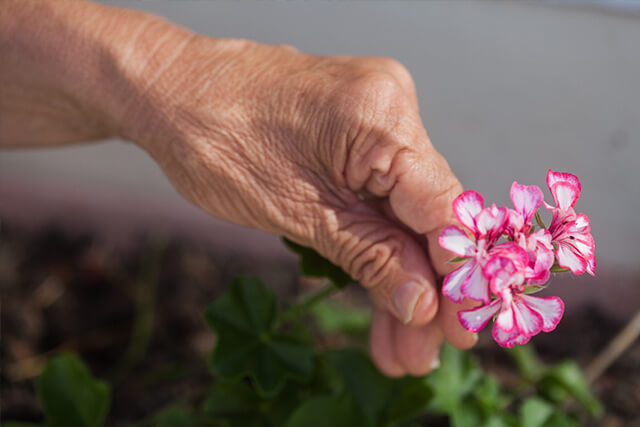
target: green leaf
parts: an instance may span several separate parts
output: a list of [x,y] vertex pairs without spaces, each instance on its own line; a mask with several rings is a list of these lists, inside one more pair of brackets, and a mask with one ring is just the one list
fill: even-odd
[[354,405],[354,403],[348,396],[315,396],[304,403],[293,413],[291,417],[285,425],[285,427],[343,427],[362,426],[362,420],[360,415]]
[[470,394],[473,388],[482,378],[482,372],[477,363],[468,352],[458,350],[447,344],[442,347],[440,355],[441,366],[426,377],[425,381],[431,388],[434,394],[430,407],[434,411],[451,415],[455,413],[463,400]]
[[211,358],[211,367],[214,374],[226,379],[237,379],[246,375],[250,376],[254,382],[259,393],[267,397],[275,395],[284,385],[287,379],[305,380],[310,376],[313,370],[314,349],[306,342],[296,337],[277,332],[275,328],[277,305],[275,294],[267,289],[257,279],[240,278],[235,280],[228,291],[209,305],[205,311],[205,317],[209,325],[216,331],[218,342]]
[[473,396],[482,410],[484,415],[488,418],[499,413],[507,401],[507,397],[503,395],[498,382],[494,377],[486,375],[473,387]]
[[545,285],[525,285],[524,293],[531,294],[539,292],[547,288],[547,286]]
[[200,427],[201,425],[191,409],[177,405],[173,405],[162,410],[153,416],[151,425],[155,427]]
[[422,378],[410,377],[393,380],[393,385],[391,389],[391,395],[389,399],[382,418],[385,421],[380,425],[394,425],[398,423],[410,421],[424,412],[425,412],[432,397],[433,393],[430,388],[426,385]]
[[[450,419],[452,427],[469,427],[473,426],[494,427],[507,427],[519,425],[515,419],[508,413],[500,409],[497,405],[497,401],[490,405],[491,408],[488,412],[487,409],[478,398],[479,392],[476,388],[473,394],[474,398],[468,398],[460,402],[456,410],[450,414]],[[485,399],[487,402],[489,399]]]
[[543,363],[540,361],[532,344],[526,344],[528,345],[514,346],[513,348],[505,350],[512,357],[516,364],[520,373],[524,379],[530,382],[535,381],[543,375],[546,369]]
[[519,422],[521,427],[543,427],[554,412],[554,407],[546,401],[536,396],[526,399],[519,408]]
[[456,409],[449,414],[452,427],[461,427],[482,426],[484,425],[483,421],[484,417],[481,409],[475,400],[471,399],[466,399],[456,403]]
[[563,413],[560,409],[556,409],[555,411],[547,421],[544,427],[576,427],[580,426],[580,422],[576,419],[568,415]]
[[352,395],[354,400],[362,410],[371,425],[375,422],[385,408],[390,394],[390,389],[392,380],[383,376],[378,371],[366,355],[362,351],[351,349],[344,349],[329,352],[328,357],[330,361],[339,373],[344,383],[346,390]]
[[457,263],[465,261],[469,259],[471,257],[462,257],[458,256],[446,262],[449,263]]
[[363,334],[367,332],[369,328],[371,320],[371,309],[365,308],[342,305],[325,300],[318,303],[311,308],[310,312],[319,328],[326,333],[334,333]]
[[314,250],[310,248],[302,246],[284,237],[282,239],[287,248],[300,256],[300,267],[302,275],[310,277],[321,278],[326,278],[332,282],[336,287],[341,288],[345,287],[355,281],[339,267],[335,265],[320,255]]
[[205,414],[212,417],[223,417],[231,415],[246,413],[259,407],[261,399],[248,385],[242,382],[224,382],[218,381],[211,386],[202,404],[202,409]]
[[94,379],[80,359],[73,355],[60,355],[49,360],[36,383],[37,394],[45,413],[47,427],[94,427],[103,425],[110,405],[111,391],[107,383]]
[[202,411],[204,415],[218,421],[226,421],[229,425],[241,427],[248,426],[272,426],[277,427],[282,426],[298,404],[301,396],[298,388],[286,388],[272,399],[266,399],[259,396],[248,384],[241,382],[225,382],[219,381],[211,386],[202,404]]
[[517,421],[514,417],[507,413],[501,413],[503,414],[491,416],[483,425],[485,427],[520,427]]
[[571,271],[567,268],[564,268],[559,266],[559,265],[554,264],[550,269],[550,272],[555,273],[561,273]]
[[553,389],[554,386],[559,387],[572,396],[586,408],[593,416],[597,417],[601,415],[603,410],[600,403],[591,392],[587,381],[583,375],[579,367],[575,362],[568,361],[553,366],[545,375],[538,384],[538,388],[541,388],[550,395],[561,396],[557,391]]
[[367,355],[360,350],[350,349],[343,349],[327,352],[328,358],[338,372],[343,382],[345,391],[351,396],[363,414],[366,422],[361,421],[360,424],[371,425],[385,425],[407,420],[418,415],[425,410],[432,396],[431,390],[424,382],[422,378],[409,377],[398,379],[390,379],[380,373],[375,367]]

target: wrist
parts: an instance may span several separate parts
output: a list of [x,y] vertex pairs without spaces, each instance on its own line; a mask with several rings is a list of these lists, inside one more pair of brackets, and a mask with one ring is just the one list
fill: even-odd
[[180,132],[178,128],[183,121],[180,112],[186,103],[195,102],[205,91],[216,92],[219,100],[225,96],[226,91],[216,90],[224,86],[222,76],[225,65],[242,51],[244,46],[253,42],[228,39],[217,39],[200,36],[188,30],[153,15],[146,15],[132,25],[137,31],[135,38],[131,36],[133,29],[128,30],[120,41],[110,38],[108,47],[110,62],[116,73],[110,92],[114,95],[107,99],[106,105],[118,136],[135,143],[160,160],[169,143]]
[[[161,162],[172,149],[167,145],[180,138],[185,126],[195,125],[188,116],[183,115],[186,106],[206,108],[209,119],[207,131],[216,132],[222,119],[217,112],[222,104],[236,103],[230,89],[234,85],[233,66],[227,66],[243,52],[248,44],[256,44],[248,41],[228,39],[216,39],[200,36],[166,22],[158,22],[135,40],[130,49],[130,54],[125,61],[119,60],[125,89],[124,96],[130,100],[119,121],[118,135],[135,143]],[[201,98],[211,98],[218,102],[201,106]]]

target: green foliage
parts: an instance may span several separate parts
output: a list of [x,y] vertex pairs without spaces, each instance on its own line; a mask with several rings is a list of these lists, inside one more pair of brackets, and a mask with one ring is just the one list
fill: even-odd
[[368,330],[371,320],[371,310],[358,307],[349,307],[326,301],[321,301],[310,308],[309,312],[318,326],[323,332],[330,333],[344,333],[354,335],[365,334]]
[[[446,345],[441,348],[440,367],[425,377],[387,378],[377,370],[364,350],[357,348],[330,350],[320,350],[311,346],[308,329],[299,314],[309,313],[319,330],[324,332],[362,335],[370,323],[370,311],[337,305],[323,299],[338,288],[352,281],[343,272],[310,249],[285,241],[300,256],[303,274],[328,278],[333,284],[299,304],[281,311],[275,294],[256,279],[242,278],[236,280],[225,293],[210,304],[205,311],[205,318],[217,335],[217,344],[210,358],[210,367],[216,378],[202,399],[187,406],[174,404],[148,417],[138,425],[168,427],[178,426],[279,427],[381,427],[422,425],[421,418],[435,414],[447,419],[452,427],[574,427],[580,425],[577,412],[569,405],[575,400],[594,416],[602,414],[602,407],[591,393],[587,382],[574,361],[547,366],[539,359],[531,345],[508,350],[520,372],[521,384],[510,389],[503,388],[495,378],[485,372],[471,354]],[[105,383],[93,379],[80,360],[72,356],[59,356],[48,363],[37,383],[38,394],[46,415],[46,426],[91,427],[102,425],[109,405],[110,391]],[[26,424],[9,424],[13,427],[30,426]]]
[[327,396],[317,396],[310,399],[297,408],[284,427],[349,427],[362,425],[356,408],[353,401],[346,396],[329,395]]
[[208,306],[205,312],[205,316],[209,324],[217,333],[218,343],[211,357],[211,367],[214,374],[226,379],[238,379],[247,375],[253,379],[260,394],[264,396],[273,396],[282,388],[288,378],[303,380],[309,378],[312,372],[314,351],[311,345],[298,337],[282,333],[276,330],[277,303],[275,295],[264,287],[257,279],[241,278],[235,281],[227,292]]
[[571,361],[567,361],[551,367],[546,370],[538,383],[538,389],[551,400],[558,403],[562,403],[568,398],[574,398],[588,410],[592,416],[599,417],[603,411],[601,404],[593,395],[590,390],[588,383],[577,364]]
[[453,426],[464,426],[487,425],[499,426],[512,424],[512,416],[504,411],[507,401],[507,397],[500,388],[498,382],[492,377],[483,373],[479,365],[469,353],[458,350],[448,345],[443,345],[440,356],[441,366],[431,374],[424,379],[433,391],[434,396],[428,408],[434,412],[448,415]]
[[423,412],[431,398],[431,390],[421,379],[409,377],[398,379],[391,379],[384,376],[373,365],[368,356],[361,351],[352,349],[330,351],[327,356],[332,365],[338,372],[342,382],[344,392],[353,400],[362,414],[361,419],[361,425],[376,426],[394,425],[398,422],[414,417]]
[[202,404],[202,413],[206,417],[223,423],[228,426],[233,427],[255,426],[274,427],[282,426],[298,404],[300,396],[296,387],[288,384],[279,394],[270,398],[260,396],[251,385],[246,382],[235,382],[217,381],[210,388]]
[[482,379],[482,373],[476,361],[467,353],[456,349],[448,345],[444,345],[441,350],[440,357],[441,366],[425,379],[426,382],[436,393],[430,407],[433,411],[444,413],[453,414],[457,412],[462,403],[472,391],[474,386]]
[[111,391],[109,386],[104,382],[94,379],[80,359],[72,355],[60,355],[49,360],[37,381],[36,385],[38,396],[44,410],[46,418],[46,427],[93,427],[102,426],[106,417],[110,404]]
[[525,346],[514,346],[513,348],[506,350],[514,360],[523,379],[528,382],[534,382],[540,377],[544,370],[544,366],[538,358],[532,345],[527,345]]
[[519,409],[519,420],[521,427],[543,427],[545,424],[551,417],[554,411],[553,406],[548,402],[538,397],[532,397],[525,400]]
[[300,256],[300,266],[301,272],[304,276],[318,278],[326,278],[339,288],[345,287],[355,281],[339,267],[335,265],[320,255],[313,249],[299,245],[289,239],[283,238],[284,244],[293,252]]
[[191,409],[189,408],[178,405],[172,405],[154,414],[148,423],[142,423],[141,426],[166,427],[200,427],[201,425],[197,417]]

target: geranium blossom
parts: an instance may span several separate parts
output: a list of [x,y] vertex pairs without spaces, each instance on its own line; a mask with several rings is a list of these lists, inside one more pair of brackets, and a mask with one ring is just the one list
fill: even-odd
[[506,230],[510,238],[518,243],[528,253],[528,261],[526,271],[526,278],[529,284],[543,284],[548,281],[550,274],[550,269],[554,262],[554,258],[551,233],[545,229],[541,229],[532,233],[532,220],[543,200],[542,190],[536,186],[526,186],[513,182],[511,189],[511,197],[514,207],[509,213],[509,225]]
[[469,258],[463,265],[445,278],[443,285],[443,293],[453,301],[460,302],[466,297],[486,303],[490,303],[490,294],[488,280],[483,274],[482,270],[491,250],[504,231],[508,218],[508,212],[506,208],[499,208],[494,205],[488,208],[483,208],[484,200],[480,194],[469,189],[456,198],[453,203],[453,210],[461,224],[467,228],[473,235],[473,239],[469,237],[464,230],[456,226],[448,226],[442,231],[439,241],[440,245],[459,256]]
[[556,297],[541,298],[525,294],[524,280],[529,257],[526,251],[514,243],[507,243],[500,246],[491,259],[486,265],[484,271],[490,283],[491,289],[497,297],[490,304],[474,309],[461,311],[457,314],[461,323],[468,331],[476,332],[484,328],[490,319],[497,314],[493,330],[493,337],[502,346],[510,347],[516,344],[523,344],[529,341],[530,337],[542,331],[548,332],[555,329],[563,314],[564,306],[560,298]]
[[564,304],[559,297],[539,297],[528,294],[546,285],[554,265],[566,268],[577,274],[588,272],[593,274],[595,267],[594,243],[588,218],[575,212],[574,207],[582,189],[578,178],[571,174],[548,171],[547,182],[556,206],[544,205],[552,211],[553,219],[548,231],[537,217],[540,228],[536,230],[533,220],[543,202],[543,194],[539,187],[522,185],[514,181],[511,188],[512,209],[494,205],[484,209],[484,198],[474,190],[466,191],[453,201],[453,210],[458,220],[468,231],[453,225],[444,228],[440,236],[440,245],[458,256],[457,262],[464,262],[460,267],[445,277],[442,292],[456,303],[468,298],[484,303],[479,307],[458,312],[458,317],[463,327],[472,332],[479,332],[493,318],[495,322],[491,334],[499,344],[506,347],[526,343],[535,335],[542,331],[548,332],[555,329],[564,312]]
[[555,206],[546,205],[553,213],[552,223],[549,228],[552,238],[552,243],[557,246],[555,254],[559,266],[570,269],[574,274],[583,274],[585,271],[594,276],[596,263],[595,256],[595,242],[591,234],[589,218],[583,214],[576,214],[574,207],[580,195],[581,185],[577,177],[568,173],[560,173],[549,170],[547,176],[547,184],[554,200]]

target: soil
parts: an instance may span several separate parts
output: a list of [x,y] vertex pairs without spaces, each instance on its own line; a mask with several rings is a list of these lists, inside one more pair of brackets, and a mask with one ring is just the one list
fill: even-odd
[[[293,261],[250,259],[240,253],[221,253],[178,238],[139,236],[129,249],[115,248],[95,239],[92,234],[71,234],[54,226],[27,232],[4,222],[0,228],[0,291],[2,295],[1,326],[1,420],[40,422],[42,418],[33,383],[47,357],[61,351],[76,352],[87,362],[95,376],[108,380],[114,385],[114,396],[107,425],[128,425],[175,401],[197,402],[211,381],[205,358],[216,342],[203,319],[201,312],[238,275],[258,276],[286,301],[291,301],[305,285],[299,280],[297,267]],[[585,367],[625,324],[593,306],[577,312],[568,310],[556,332],[536,337],[535,344],[543,360],[551,362],[573,357]],[[640,425],[640,342],[636,341],[594,384],[594,389],[604,404],[607,413],[597,424],[611,427]],[[473,350],[485,367],[506,383],[518,375],[508,357],[486,336],[482,336],[478,346]],[[354,288],[347,297],[354,303],[365,303],[364,293]]]

